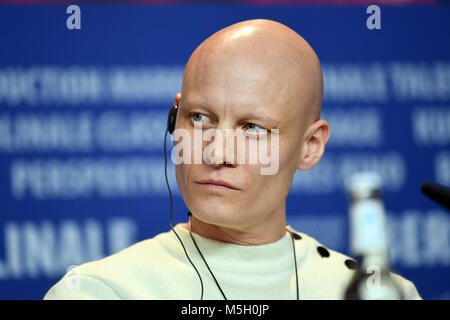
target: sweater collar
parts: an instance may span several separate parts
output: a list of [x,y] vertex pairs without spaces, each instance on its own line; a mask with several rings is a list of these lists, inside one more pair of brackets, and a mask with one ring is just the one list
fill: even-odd
[[[294,268],[294,260],[293,245],[290,233],[286,231],[285,235],[280,239],[272,243],[260,245],[242,245],[223,242],[206,238],[195,233],[192,234],[203,256],[211,269],[219,271],[245,273],[263,273],[280,271]],[[175,230],[182,240],[190,257],[196,265],[200,264],[205,265],[189,234],[189,231],[180,223],[175,226]],[[176,244],[180,251],[184,255],[179,243]]]

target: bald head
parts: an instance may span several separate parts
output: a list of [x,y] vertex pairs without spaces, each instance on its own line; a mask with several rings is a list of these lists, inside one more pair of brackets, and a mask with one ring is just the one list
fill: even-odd
[[304,39],[294,31],[286,26],[274,21],[261,19],[239,22],[217,32],[204,41],[192,54],[187,64],[183,80],[182,97],[189,91],[207,86],[219,88],[228,88],[227,92],[214,90],[216,94],[228,95],[257,93],[268,98],[267,102],[273,106],[273,112],[290,117],[298,128],[299,121],[303,127],[320,118],[323,91],[322,74],[319,61],[314,51]]
[[[290,28],[274,21],[258,19],[237,23],[219,31],[204,41],[192,54],[185,69],[181,94],[175,95],[175,103],[179,105],[176,127],[195,136],[197,123],[201,125],[201,129],[223,132],[233,129],[244,133],[245,139],[234,139],[223,147],[220,139],[205,139],[198,145],[209,160],[197,165],[184,163],[176,166],[177,182],[183,198],[191,212],[196,231],[214,239],[223,239],[227,242],[261,244],[277,240],[285,234],[285,202],[296,170],[309,170],[317,164],[322,156],[328,136],[328,125],[325,120],[319,119],[322,99],[322,75],[319,61],[315,53],[305,40]],[[276,173],[266,175],[259,170],[267,164],[262,162],[241,164],[224,159],[224,154],[236,155],[241,147],[247,153],[246,157],[264,154],[264,145],[270,152],[270,164],[276,163]],[[206,179],[226,181],[236,188],[231,190],[213,189],[203,185]],[[247,147],[259,140],[258,152]],[[195,152],[195,144],[189,143],[191,153]]]

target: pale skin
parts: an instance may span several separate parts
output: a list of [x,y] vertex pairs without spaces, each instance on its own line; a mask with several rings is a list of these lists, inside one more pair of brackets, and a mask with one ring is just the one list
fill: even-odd
[[[329,124],[320,117],[323,89],[320,63],[314,51],[304,39],[288,27],[274,21],[259,19],[241,22],[221,30],[204,41],[194,52],[189,60],[184,74],[182,90],[175,97],[175,104],[179,106],[176,127],[192,131],[196,122],[200,121],[210,128],[221,130],[232,129],[254,130],[258,128],[279,129],[279,169],[276,175],[261,175],[259,164],[231,164],[224,161],[221,152],[213,153],[212,164],[180,164],[176,166],[177,182],[184,200],[191,213],[191,228],[193,233],[215,240],[243,245],[260,245],[274,242],[282,238],[286,231],[286,198],[296,170],[310,170],[322,159],[329,136]],[[207,179],[224,180],[236,189],[220,190],[208,188],[198,182]],[[187,222],[183,227],[188,228]]]

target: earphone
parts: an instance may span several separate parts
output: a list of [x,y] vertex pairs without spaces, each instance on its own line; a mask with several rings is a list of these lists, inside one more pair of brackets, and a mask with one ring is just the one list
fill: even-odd
[[178,105],[174,105],[170,110],[169,112],[167,124],[167,129],[170,134],[173,134],[174,130],[175,130],[176,120],[178,109]]
[[[167,128],[165,132],[164,143],[164,158],[165,164],[164,166],[165,178],[169,194],[170,204],[170,217],[169,224],[171,229],[174,233],[178,239],[181,245],[188,260],[198,275],[201,287],[201,295],[200,300],[203,300],[203,294],[204,290],[203,281],[199,272],[194,264],[190,258],[184,245],[181,239],[175,230],[172,223],[173,209],[173,200],[171,191],[167,175],[167,154],[166,149],[167,137],[167,133],[173,134],[174,130],[175,130],[176,120],[178,110],[178,106],[174,105],[170,110],[168,116],[167,124]],[[191,214],[192,213],[188,212],[188,218],[190,219]]]

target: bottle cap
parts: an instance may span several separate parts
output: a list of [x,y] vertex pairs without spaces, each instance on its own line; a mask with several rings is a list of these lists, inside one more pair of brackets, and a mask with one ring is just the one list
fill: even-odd
[[382,185],[382,181],[380,176],[377,172],[371,171],[365,171],[353,174],[347,182],[347,189],[353,198],[364,198],[376,196],[379,197],[381,191]]

